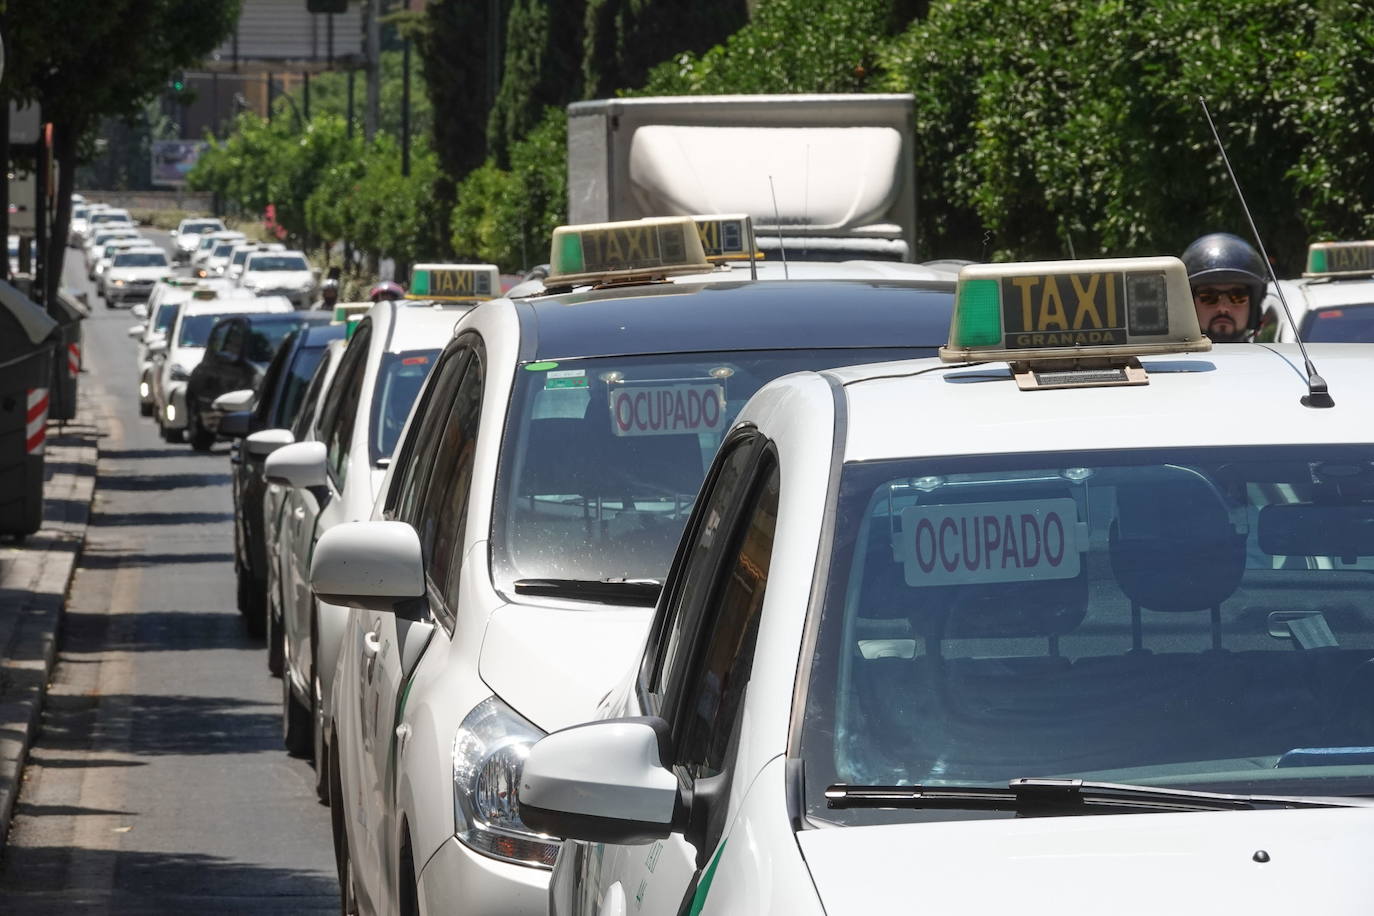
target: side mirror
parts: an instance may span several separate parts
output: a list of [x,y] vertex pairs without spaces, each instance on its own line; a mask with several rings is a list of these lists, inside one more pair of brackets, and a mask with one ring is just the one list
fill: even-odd
[[237,389],[220,395],[214,399],[211,406],[212,410],[226,413],[247,410],[251,408],[256,395],[252,389]]
[[179,235],[179,231],[176,229],[169,230],[169,235],[174,238]]
[[252,420],[252,412],[247,410],[241,410],[223,413],[219,422],[218,429],[219,435],[229,438],[242,438],[247,435]]
[[141,319],[146,319],[149,317],[149,313],[147,305],[143,303],[137,303],[131,307],[131,315],[136,318]]
[[[341,524],[325,532],[315,546],[310,570],[312,591],[326,603],[381,611],[395,611],[396,605],[426,595],[421,545],[418,535],[408,523],[394,521],[366,521]],[[295,445],[276,451],[268,460],[269,468],[276,457]]]
[[[244,444],[244,450],[250,456],[257,458],[265,458],[281,448],[295,443],[293,434],[290,430],[276,428],[256,431],[246,437]],[[231,414],[225,418],[221,425],[221,432],[231,416],[236,416]]]
[[135,324],[128,329],[126,333],[129,337],[134,338],[142,337],[146,331],[146,324]]
[[657,717],[609,719],[578,725],[550,734],[534,745],[525,761],[518,791],[521,819],[539,833],[599,843],[642,844],[665,838],[684,820],[677,778],[665,764],[671,747],[667,721]]
[[150,354],[162,354],[166,352],[168,348],[168,341],[164,338],[150,341],[147,346]]
[[309,441],[290,444],[275,451],[267,458],[264,472],[268,482],[294,488],[307,488],[324,485],[327,481],[327,451],[323,442]]

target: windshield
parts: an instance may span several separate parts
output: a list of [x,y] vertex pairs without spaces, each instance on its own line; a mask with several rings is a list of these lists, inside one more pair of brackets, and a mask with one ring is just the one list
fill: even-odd
[[180,230],[181,234],[203,234],[209,232],[222,230],[224,227],[218,220],[212,221],[201,221],[188,223]]
[[113,256],[112,266],[119,267],[167,267],[167,258],[163,253],[152,251],[140,251],[138,252],[118,253]]
[[950,817],[943,811],[830,812],[823,796],[826,785],[1006,785],[1016,777],[1061,777],[1220,791],[1329,795],[1374,793],[1374,723],[1365,690],[1374,665],[1374,453],[1368,446],[1302,446],[976,457],[849,464],[843,470],[831,563],[801,731],[808,807],[815,818],[848,821]]
[[223,316],[216,314],[201,314],[186,317],[182,320],[178,337],[178,345],[184,347],[204,347],[213,326]]
[[246,249],[235,251],[232,256],[232,264],[237,265],[242,265],[245,261],[248,255],[253,252],[254,249]]
[[218,258],[227,258],[237,243],[230,242],[216,246],[213,252],[212,256]]
[[373,393],[370,424],[369,453],[372,465],[391,457],[405,422],[439,350],[433,349],[383,354]]
[[160,305],[156,314],[154,326],[155,330],[165,333],[172,325],[180,308],[180,303],[167,304]]
[[288,335],[300,326],[300,320],[293,316],[288,315],[276,318],[266,318],[256,317],[250,321],[249,335],[243,356],[251,362],[261,365],[270,363],[278,348]]
[[305,271],[309,269],[304,258],[297,256],[260,256],[252,259],[245,269],[257,272],[270,271]]
[[290,428],[294,423],[303,403],[312,378],[326,351],[324,347],[302,347],[297,348],[292,362],[281,382],[281,391],[275,406],[275,414],[269,425],[273,427]]
[[502,455],[493,536],[493,564],[501,587],[509,592],[520,579],[663,579],[711,458],[743,403],[766,382],[789,372],[930,355],[929,348],[859,349],[763,351],[616,357],[528,364],[518,374]]
[[1345,305],[1312,310],[1303,318],[1301,335],[1304,342],[1374,342],[1374,303]]
[[102,211],[95,214],[90,217],[90,222],[97,224],[112,222],[129,222],[128,214],[121,211]]

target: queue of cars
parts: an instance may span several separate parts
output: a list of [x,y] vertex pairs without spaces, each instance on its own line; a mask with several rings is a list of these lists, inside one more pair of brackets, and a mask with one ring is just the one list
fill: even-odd
[[[329,803],[344,912],[603,913],[878,912],[910,906],[912,862],[929,871],[919,890],[933,910],[1089,910],[1137,867],[1163,877],[1118,908],[1149,913],[1224,892],[1253,906],[1300,906],[1297,884],[1243,879],[1246,868],[1322,878],[1334,910],[1356,912],[1370,889],[1347,862],[1370,827],[1373,726],[1359,700],[1374,653],[1374,616],[1365,579],[1374,563],[1374,454],[1357,412],[1373,379],[1358,347],[1308,347],[1329,386],[1330,400],[1305,384],[1304,358],[1286,344],[1212,346],[1199,330],[1183,265],[1173,258],[882,268],[869,263],[713,270],[690,219],[561,228],[544,278],[503,299],[492,267],[417,264],[409,300],[375,304],[360,321],[306,326],[288,337],[251,402],[219,418],[218,434],[233,438],[239,607],[268,637],[268,670],[283,677],[283,734],[290,752],[314,758],[318,794]],[[1113,861],[1085,876],[1082,861],[1106,855]],[[1197,422],[1198,404],[1234,406]]]

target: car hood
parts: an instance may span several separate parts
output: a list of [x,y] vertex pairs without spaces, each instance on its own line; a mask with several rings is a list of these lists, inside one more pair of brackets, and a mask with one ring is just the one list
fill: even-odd
[[241,282],[245,285],[252,284],[267,289],[281,288],[286,289],[296,289],[310,285],[313,281],[313,275],[308,271],[248,271],[243,274]]
[[506,703],[547,733],[594,718],[597,706],[637,661],[654,609],[571,604],[568,608],[507,604],[499,608],[489,619],[482,645],[479,672],[483,681]]
[[1374,841],[1374,808],[1319,809],[1079,816],[981,820],[804,830],[796,835],[827,916],[919,910],[939,914],[1016,913],[1020,916],[1060,916],[1067,913],[1157,914],[1171,912],[1366,913],[1374,896],[1374,872],[1367,867],[1368,851]]

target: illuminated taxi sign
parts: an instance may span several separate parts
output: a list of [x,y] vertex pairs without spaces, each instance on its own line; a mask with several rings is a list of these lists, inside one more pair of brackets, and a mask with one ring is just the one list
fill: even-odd
[[1319,242],[1309,246],[1306,270],[1303,275],[1310,278],[1315,277],[1364,275],[1374,274],[1374,241],[1351,241],[1347,242]]
[[725,215],[698,215],[693,217],[706,259],[712,262],[760,258],[764,256],[756,249],[751,217],[743,214]]
[[495,265],[487,264],[417,264],[412,267],[410,288],[406,298],[413,299],[456,301],[480,301],[495,298],[500,295],[499,271]]
[[940,350],[941,359],[952,362],[1019,361],[1095,357],[1120,357],[1156,353],[1210,350],[1211,343],[1200,331],[1185,268],[1176,257],[1089,260],[968,265],[960,272],[948,345]]
[[695,224],[689,216],[558,227],[554,232],[551,249],[550,272],[545,286],[557,286],[661,278],[670,275],[711,271]]
[[193,289],[192,294],[192,299],[204,301],[214,300],[220,297],[218,291],[212,288],[202,288]]

